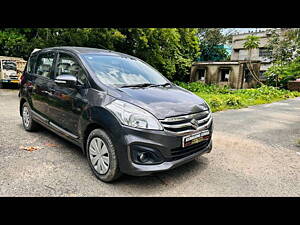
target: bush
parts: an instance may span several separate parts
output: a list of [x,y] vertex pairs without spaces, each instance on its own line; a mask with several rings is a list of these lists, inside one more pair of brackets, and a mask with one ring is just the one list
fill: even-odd
[[286,90],[264,85],[258,88],[247,89],[231,90],[227,87],[221,87],[214,85],[207,85],[202,83],[196,82],[188,83],[178,82],[174,82],[178,85],[188,90],[193,92],[204,99],[210,106],[213,112],[221,110],[228,108],[240,108],[251,105],[261,104],[268,103],[276,101],[283,99],[291,98],[300,96],[300,92],[293,92]]
[[210,105],[211,108],[218,108],[223,105],[223,102],[219,97],[215,96],[211,98],[206,102]]
[[231,106],[241,106],[243,105],[240,97],[236,96],[230,96],[228,97],[230,98],[226,99],[225,103],[226,101],[226,105]]
[[220,93],[224,94],[228,93],[232,93],[232,91],[226,86],[223,87],[212,84],[210,84],[210,85],[199,82],[194,82],[188,83],[176,81],[174,83],[190,91],[194,92],[211,93]]

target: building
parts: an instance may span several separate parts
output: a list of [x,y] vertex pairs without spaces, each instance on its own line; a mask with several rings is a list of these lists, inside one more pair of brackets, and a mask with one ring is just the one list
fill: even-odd
[[232,49],[231,60],[233,61],[248,60],[249,58],[249,50],[245,49],[243,45],[247,41],[245,40],[248,35],[252,35],[260,37],[259,38],[259,47],[255,49],[252,49],[251,59],[256,60],[261,62],[260,73],[262,74],[272,65],[271,52],[267,49],[268,39],[270,37],[271,33],[268,31],[264,31],[260,32],[257,32],[247,33],[235,35],[232,37],[232,44],[231,42]]
[[[191,83],[196,81],[201,82],[208,84],[217,84],[221,86],[227,86],[231,88],[237,89],[246,88],[250,88],[255,86],[257,82],[253,79],[249,71],[245,61],[229,61],[225,62],[197,62],[193,63],[191,70],[191,74],[190,79]],[[260,61],[252,61],[252,64],[256,72],[259,72],[260,66]]]
[[[248,35],[254,35],[260,37],[259,42],[259,47],[256,49],[252,49],[251,56],[251,62],[253,65],[256,74],[258,74],[261,81],[265,80],[263,74],[272,64],[271,52],[267,49],[268,39],[271,34],[268,30],[264,31],[254,32],[233,35],[232,40],[230,46],[232,50],[231,55],[231,61],[220,61],[204,62],[202,61],[193,63],[191,70],[190,79],[191,82],[196,81],[203,82],[209,84],[227,85],[232,88],[238,89],[243,88],[249,88],[253,87],[258,83],[253,78],[248,68],[247,64],[249,61],[249,54],[248,50],[244,47],[245,40]],[[284,29],[278,29],[278,32],[283,33]]]

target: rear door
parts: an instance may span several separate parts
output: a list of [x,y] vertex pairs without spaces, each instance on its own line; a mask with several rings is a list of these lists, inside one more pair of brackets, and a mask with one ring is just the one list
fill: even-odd
[[41,52],[38,56],[36,62],[35,68],[32,74],[32,92],[31,97],[33,110],[42,116],[48,118],[49,116],[49,109],[48,105],[49,101],[49,97],[51,97],[51,93],[50,89],[53,82],[54,75],[54,71],[53,71],[55,63],[56,53],[55,51],[49,51],[45,52]]
[[84,108],[88,103],[86,95],[90,86],[86,74],[86,72],[79,61],[74,56],[69,53],[63,52],[59,52],[55,69],[55,77],[62,75],[73,75],[77,77],[78,81],[78,88],[72,88],[64,87],[60,85],[53,82],[51,87],[52,93],[50,100],[49,107],[49,114],[51,122],[63,129],[77,136],[78,134],[78,128],[79,120]]

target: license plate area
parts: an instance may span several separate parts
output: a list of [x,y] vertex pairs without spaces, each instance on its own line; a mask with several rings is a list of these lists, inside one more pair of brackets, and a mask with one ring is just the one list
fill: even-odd
[[182,146],[183,148],[191,145],[199,143],[205,140],[209,139],[210,135],[210,134],[209,130],[206,130],[199,132],[186,136],[185,135],[182,139]]

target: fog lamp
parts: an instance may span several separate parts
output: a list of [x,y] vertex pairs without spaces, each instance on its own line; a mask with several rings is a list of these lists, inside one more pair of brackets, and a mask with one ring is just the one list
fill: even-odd
[[147,147],[141,146],[134,146],[131,148],[132,152],[132,158],[135,163],[140,164],[148,164],[146,165],[154,164],[158,164],[163,162],[163,158],[160,153],[156,150]]

